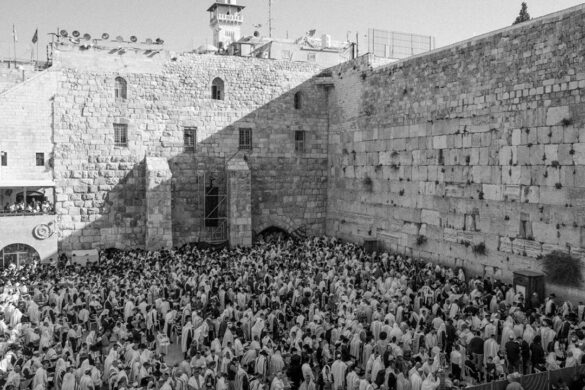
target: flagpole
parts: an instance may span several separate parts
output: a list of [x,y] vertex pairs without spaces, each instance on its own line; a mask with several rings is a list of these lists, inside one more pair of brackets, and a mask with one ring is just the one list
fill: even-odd
[[14,67],[16,70],[17,65],[16,64],[16,40],[15,25],[13,23],[13,38],[14,56]]

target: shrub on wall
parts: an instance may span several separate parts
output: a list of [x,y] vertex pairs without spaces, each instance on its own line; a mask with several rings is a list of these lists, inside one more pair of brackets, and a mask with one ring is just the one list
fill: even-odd
[[373,189],[373,183],[372,179],[368,176],[367,176],[363,179],[363,183],[362,181],[365,190],[369,192],[371,192]]
[[553,283],[560,285],[578,287],[582,284],[583,278],[580,259],[574,257],[567,253],[559,251],[553,251],[542,258],[544,271],[547,276],[547,280]]
[[487,251],[487,249],[484,242],[480,242],[480,243],[473,245],[472,250],[476,255],[485,255]]

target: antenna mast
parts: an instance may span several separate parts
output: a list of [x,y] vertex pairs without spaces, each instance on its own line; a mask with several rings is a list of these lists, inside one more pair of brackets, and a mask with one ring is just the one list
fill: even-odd
[[272,35],[272,0],[268,0],[269,20],[268,18],[269,28],[269,36],[271,39]]

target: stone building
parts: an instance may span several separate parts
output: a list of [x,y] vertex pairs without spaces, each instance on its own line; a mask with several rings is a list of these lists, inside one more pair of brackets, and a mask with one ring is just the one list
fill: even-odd
[[[585,6],[579,6],[394,63],[382,65],[370,55],[324,70],[314,64],[243,57],[187,54],[183,55],[103,52],[94,50],[57,52],[53,67],[0,94],[0,150],[9,156],[0,173],[0,187],[4,196],[15,197],[25,189],[55,197],[55,215],[0,216],[0,248],[15,244],[31,245],[46,260],[58,253],[113,247],[159,248],[200,241],[229,240],[232,245],[249,245],[254,235],[273,225],[294,234],[326,234],[361,243],[373,239],[382,247],[508,279],[516,268],[540,269],[539,256],[559,248],[581,258],[585,247],[585,95],[584,46]],[[36,166],[36,153],[45,153],[44,167]]]

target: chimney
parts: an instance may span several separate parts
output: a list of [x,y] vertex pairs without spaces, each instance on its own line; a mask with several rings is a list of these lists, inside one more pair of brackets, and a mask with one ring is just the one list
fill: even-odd
[[327,34],[323,34],[321,39],[322,49],[331,47],[332,43],[331,35]]

